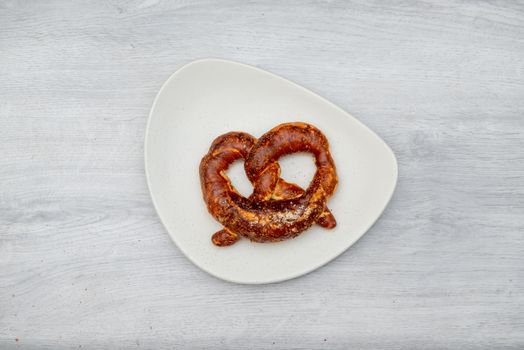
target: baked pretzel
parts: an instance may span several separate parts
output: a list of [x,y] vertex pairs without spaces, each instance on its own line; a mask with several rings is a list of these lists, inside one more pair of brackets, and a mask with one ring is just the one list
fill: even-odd
[[[315,223],[327,228],[335,228],[336,220],[326,207],[326,202],[334,192],[338,182],[334,162],[330,154],[328,142],[320,130],[309,124],[297,122],[282,124],[269,131],[258,140],[249,134],[241,132],[232,132],[219,136],[212,144],[209,150],[200,163],[200,177],[204,200],[210,213],[225,227],[213,235],[212,242],[219,247],[233,244],[242,236],[257,242],[275,242],[295,237]],[[317,169],[309,186],[305,191],[298,185],[285,182],[280,176],[280,167],[277,161],[281,156],[297,152],[308,152],[314,155]],[[254,188],[253,194],[247,199],[235,190],[225,172],[232,163],[243,158],[246,173]]]

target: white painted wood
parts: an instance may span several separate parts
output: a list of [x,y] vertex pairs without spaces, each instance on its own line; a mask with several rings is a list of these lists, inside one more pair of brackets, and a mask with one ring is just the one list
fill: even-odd
[[[524,5],[511,1],[473,2],[425,2],[312,1],[304,2],[184,1],[150,1],[64,2],[0,1],[0,349],[144,348],[313,349],[437,349],[524,348]],[[161,84],[175,69],[196,58],[221,57],[260,66],[306,86],[338,104],[375,130],[395,150],[399,163],[399,184],[389,207],[370,232],[338,259],[309,275],[279,284],[259,286],[234,285],[212,278],[190,263],[173,245],[156,216],[146,189],[143,162],[143,138],[149,108]]]

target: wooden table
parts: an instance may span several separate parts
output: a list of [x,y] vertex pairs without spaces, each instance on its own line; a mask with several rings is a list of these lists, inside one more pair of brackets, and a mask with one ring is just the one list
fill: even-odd
[[[514,1],[472,2],[413,1],[383,2],[353,1],[172,1],[0,1],[0,349],[192,349],[481,349],[524,348],[524,4]],[[381,218],[360,241],[332,263],[304,277],[278,284],[253,286],[231,284],[213,278],[192,265],[173,244],[154,212],[145,182],[143,159],[143,142],[147,116],[154,97],[167,77],[183,64],[204,57],[226,58],[258,66],[308,87],[341,106],[377,132],[392,147],[399,161],[399,183],[392,201]]]

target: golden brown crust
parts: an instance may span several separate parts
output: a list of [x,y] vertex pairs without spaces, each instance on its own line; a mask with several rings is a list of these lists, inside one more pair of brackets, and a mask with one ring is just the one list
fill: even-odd
[[240,237],[235,233],[231,231],[226,228],[223,229],[217,232],[212,236],[212,243],[218,246],[228,246],[234,244]]
[[[212,241],[216,245],[221,246],[233,244],[241,236],[260,242],[273,242],[295,237],[315,223],[327,228],[333,228],[336,224],[336,220],[326,207],[326,202],[333,193],[338,182],[335,165],[329,151],[328,141],[318,128],[305,123],[285,123],[274,128],[257,140],[247,133],[231,132],[218,137],[212,144],[209,151],[200,162],[200,176],[203,195],[209,211],[225,228],[213,235]],[[296,152],[308,152],[314,155],[317,169],[309,187],[305,191],[297,185],[288,183],[280,178],[280,167],[277,162],[281,156]],[[254,188],[253,194],[248,198],[241,196],[234,188],[225,173],[231,163],[239,159],[245,159],[245,171]]]

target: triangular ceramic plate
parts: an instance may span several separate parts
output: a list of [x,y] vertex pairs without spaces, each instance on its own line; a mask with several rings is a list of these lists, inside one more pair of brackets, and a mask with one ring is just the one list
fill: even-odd
[[[148,183],[154,205],[162,222],[179,249],[197,266],[214,276],[232,282],[253,284],[277,282],[297,277],[312,271],[332,260],[347,249],[365,233],[381,214],[391,197],[397,181],[397,164],[393,152],[378,136],[356,119],[335,105],[299,85],[257,68],[225,60],[207,59],[193,62],[181,68],[170,77],[157,95],[150,114],[145,141],[145,166]],[[339,185],[337,191],[327,204],[339,223],[333,231],[315,226],[294,239],[277,243],[254,243],[244,239],[229,247],[215,247],[210,240],[211,234],[222,228],[208,212],[202,198],[198,170],[200,161],[215,137],[229,131],[244,131],[258,137],[276,125],[292,121],[304,121],[315,125],[324,132],[330,142],[332,154],[337,166]],[[301,183],[306,186],[314,171],[312,163],[299,156],[289,156],[282,160],[283,178]],[[234,184],[244,193],[250,192],[240,164],[231,171]]]

